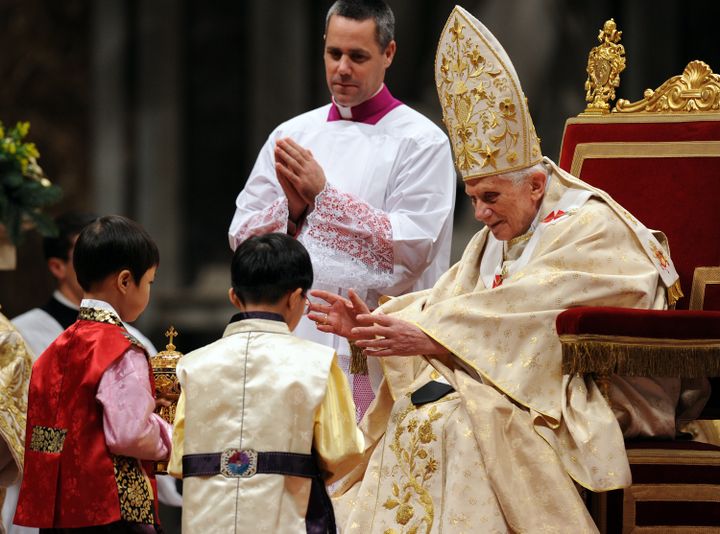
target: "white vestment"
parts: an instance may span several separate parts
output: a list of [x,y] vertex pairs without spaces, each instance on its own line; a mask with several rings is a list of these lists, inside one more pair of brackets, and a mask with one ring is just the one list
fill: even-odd
[[[176,413],[172,453],[169,472],[178,477],[190,473],[184,459],[192,462],[192,455],[222,452],[231,448],[268,452],[313,455],[328,482],[347,473],[357,462],[363,449],[363,436],[355,425],[354,408],[346,379],[336,364],[334,352],[329,348],[293,336],[284,321],[250,316],[243,319],[237,318],[226,327],[223,338],[184,356],[176,368],[182,391]],[[216,472],[184,477],[183,533],[187,534],[206,533],[267,533],[280,534],[305,533],[308,508],[316,496],[311,496],[311,478],[262,471],[258,466],[258,472],[247,478],[235,478]],[[286,464],[278,469],[291,469]]]
[[[551,177],[534,228],[527,234],[501,244],[500,255],[485,268],[493,250],[494,239],[486,226],[469,244],[460,262],[450,269],[431,289],[390,300],[381,310],[418,326],[447,349],[452,355],[382,358],[386,379],[362,424],[368,444],[367,461],[337,487],[336,514],[347,532],[546,532],[596,532],[572,481],[596,492],[629,486],[630,474],[620,424],[590,377],[562,375],[560,342],[555,329],[555,319],[562,310],[576,306],[615,306],[646,309],[664,309],[666,288],[659,269],[673,270],[660,241],[605,194],[562,172],[546,159]],[[680,380],[616,377],[610,392],[614,407],[627,412],[628,434],[675,435],[675,408],[679,402]],[[411,402],[410,394],[431,380],[448,382],[456,392],[419,404]],[[617,391],[638,393],[631,408]],[[650,258],[645,247],[655,248],[659,253]],[[640,417],[642,425],[630,420]]]
[[[352,287],[374,308],[380,295],[397,295],[430,287],[448,267],[449,263],[456,181],[449,143],[445,134],[426,117],[404,105],[394,108],[374,125],[346,120],[328,121],[329,104],[286,121],[274,130],[263,147],[245,186],[236,201],[237,208],[229,230],[230,244],[234,250],[242,240],[253,235],[287,231],[288,207],[286,198],[276,178],[274,151],[276,141],[287,136],[310,151],[323,169],[328,185],[317,197],[315,208],[307,217],[297,236],[311,254],[316,288],[342,294]],[[299,336],[333,347],[342,360],[350,353],[345,339],[317,331],[315,324],[304,317],[295,332]]]

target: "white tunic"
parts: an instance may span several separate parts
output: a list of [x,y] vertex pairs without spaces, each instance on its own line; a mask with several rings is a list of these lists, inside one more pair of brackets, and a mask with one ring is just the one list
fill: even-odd
[[[315,277],[315,288],[345,294],[352,287],[373,307],[381,294],[396,295],[431,287],[449,265],[456,180],[449,143],[445,134],[426,117],[404,105],[395,108],[374,125],[344,120],[328,121],[329,104],[286,121],[273,131],[261,151],[244,189],[236,199],[237,208],[228,232],[232,249],[249,236],[270,232],[287,232],[288,204],[274,170],[274,147],[277,140],[288,136],[310,151],[324,170],[328,186],[317,196],[315,209],[307,218],[297,237],[311,253]],[[304,317],[295,334],[333,347],[340,356],[349,354],[346,340],[320,332]]]
[[[182,455],[221,452],[229,448],[250,449],[260,452],[314,453],[320,469],[330,477],[342,476],[359,461],[364,445],[362,435],[355,425],[347,382],[336,366],[332,349],[292,336],[285,322],[263,318],[248,317],[229,323],[221,339],[184,356],[176,368],[182,391],[176,414],[172,454],[169,469],[175,476],[182,476]],[[310,499],[311,482],[309,478],[260,472],[248,478],[228,478],[221,474],[184,477],[183,533],[259,533],[290,534],[306,532],[306,516]]]

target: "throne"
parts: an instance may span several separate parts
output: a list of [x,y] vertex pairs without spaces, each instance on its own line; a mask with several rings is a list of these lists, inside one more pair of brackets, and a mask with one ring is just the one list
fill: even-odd
[[[656,90],[646,90],[643,99],[633,103],[620,99],[611,111],[610,104],[625,66],[624,49],[619,43],[621,34],[612,20],[606,22],[597,39],[602,43],[590,52],[586,86],[588,106],[584,113],[566,121],[559,161],[559,166],[611,195],[649,228],[661,230],[667,235],[673,260],[680,277],[680,285],[669,290],[669,304],[676,309],[661,311],[581,307],[569,309],[559,315],[556,326],[563,348],[564,373],[593,373],[602,390],[610,373],[641,376],[712,377],[713,393],[700,418],[720,419],[720,291],[720,80],[703,61],[691,61],[682,74],[670,78]],[[687,439],[625,442],[633,478],[632,488],[592,496],[589,504],[601,532],[679,533],[720,531],[720,446]],[[687,428],[709,442],[716,441],[720,422],[702,422]],[[690,298],[683,297],[679,287],[690,292]]]

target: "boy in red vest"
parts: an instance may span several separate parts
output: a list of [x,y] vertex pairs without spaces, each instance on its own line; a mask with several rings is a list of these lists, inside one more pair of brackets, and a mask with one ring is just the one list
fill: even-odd
[[77,321],[61,334],[35,362],[30,381],[25,451],[25,469],[15,519],[16,524],[40,528],[41,534],[79,532],[108,533],[124,532],[153,533],[159,531],[152,461],[168,459],[171,447],[172,427],[153,412],[156,404],[152,374],[144,347],[126,331],[123,321],[133,322],[146,307],[159,259],[157,247],[146,231],[135,222],[120,216],[107,216],[94,221],[82,231],[75,245],[73,263],[84,296]]

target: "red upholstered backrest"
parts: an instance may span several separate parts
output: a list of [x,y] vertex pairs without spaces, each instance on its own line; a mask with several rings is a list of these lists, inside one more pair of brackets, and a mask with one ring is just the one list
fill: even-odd
[[[660,115],[644,113],[614,113],[603,116],[582,116],[568,120],[563,138],[559,166],[589,183],[606,191],[648,227],[662,231],[668,236],[672,258],[679,273],[685,297],[676,304],[679,309],[687,309],[694,267],[720,265],[720,113]],[[720,295],[716,292],[707,292],[704,309],[720,309]]]

